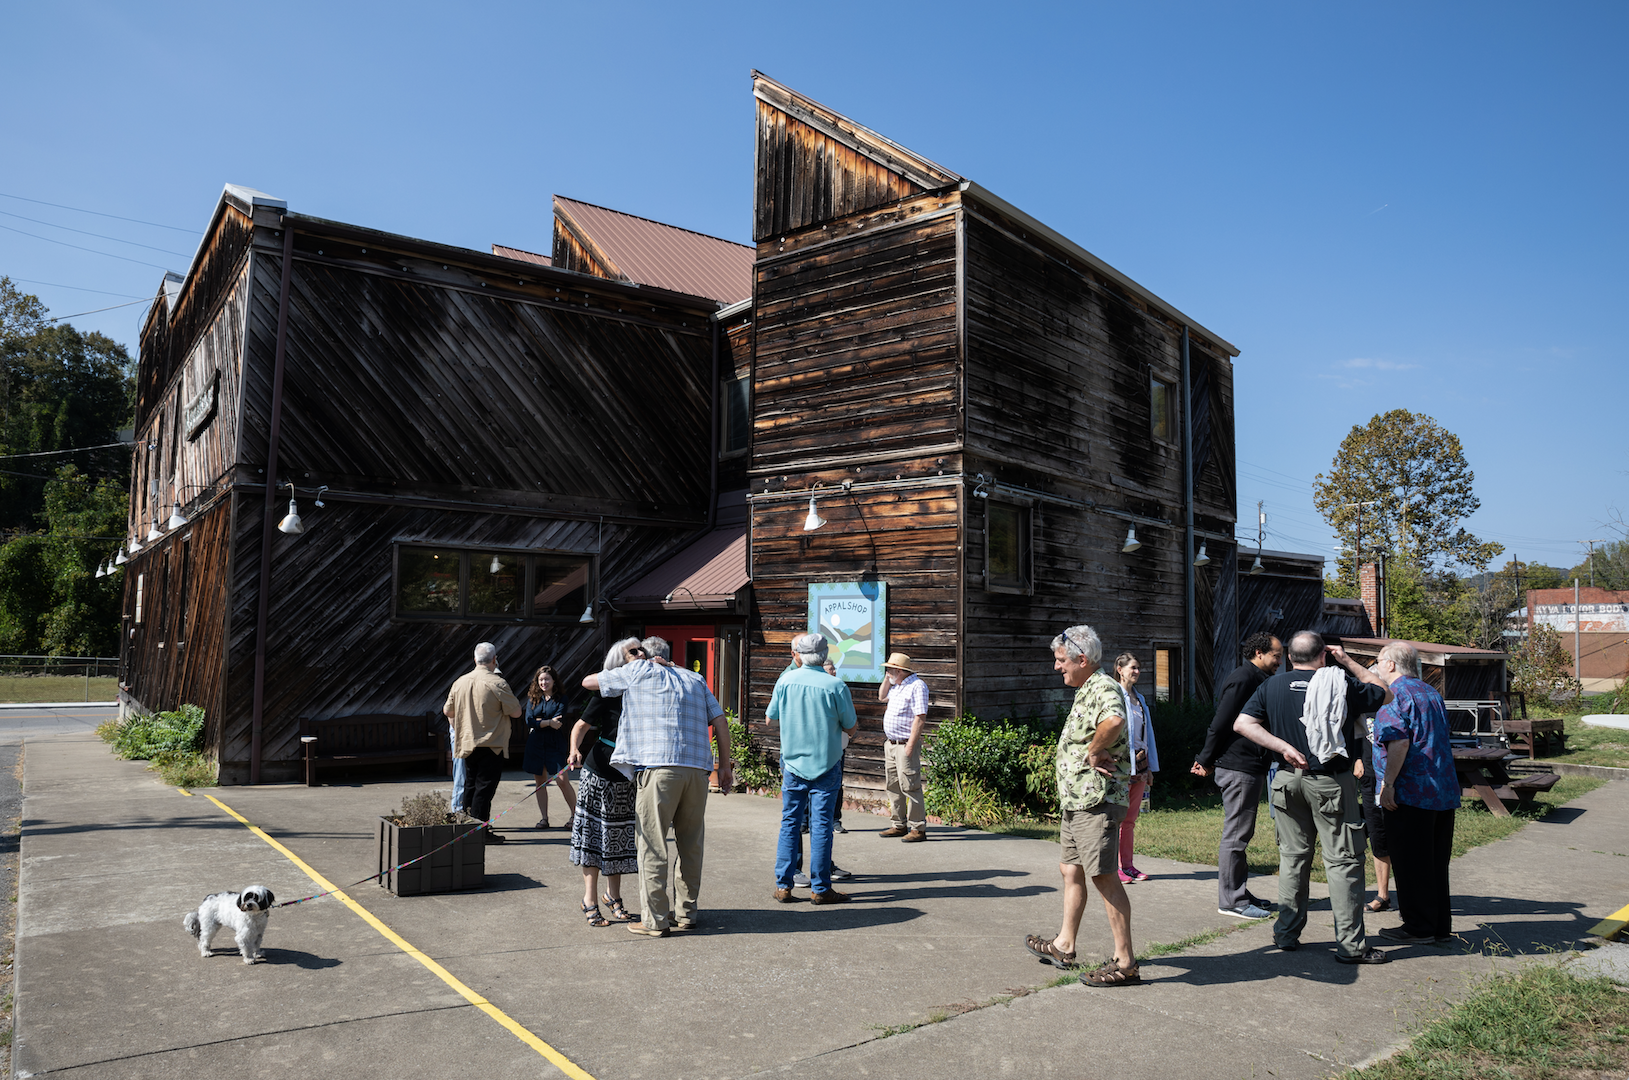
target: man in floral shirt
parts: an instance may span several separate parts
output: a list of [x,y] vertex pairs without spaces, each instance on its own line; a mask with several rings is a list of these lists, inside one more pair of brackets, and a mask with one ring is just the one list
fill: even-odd
[[1444,702],[1439,693],[1421,679],[1419,652],[1407,643],[1393,642],[1381,650],[1376,671],[1389,685],[1395,699],[1378,711],[1374,729],[1374,764],[1379,800],[1385,816],[1385,830],[1398,883],[1398,903],[1403,922],[1400,927],[1380,929],[1380,936],[1404,943],[1449,943],[1452,934],[1449,871],[1456,811],[1461,801]]
[[1078,624],[1053,639],[1054,667],[1077,695],[1060,734],[1055,762],[1060,804],[1064,912],[1060,932],[1051,939],[1029,934],[1024,945],[1038,958],[1061,968],[1074,966],[1077,931],[1085,908],[1087,876],[1103,898],[1114,945],[1114,953],[1105,964],[1081,975],[1082,984],[1100,986],[1131,985],[1141,981],[1131,941],[1129,900],[1117,873],[1119,824],[1127,813],[1132,772],[1126,723],[1127,705],[1119,683],[1101,670],[1102,644],[1092,627]]

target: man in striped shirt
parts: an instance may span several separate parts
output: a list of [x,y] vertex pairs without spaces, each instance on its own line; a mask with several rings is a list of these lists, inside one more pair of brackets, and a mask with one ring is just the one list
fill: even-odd
[[885,748],[885,783],[890,805],[892,825],[878,835],[886,838],[901,837],[904,843],[926,841],[926,814],[921,771],[921,747],[929,700],[928,687],[912,670],[910,656],[897,652],[890,655],[885,666],[885,678],[879,687],[879,699],[888,703],[884,720]]

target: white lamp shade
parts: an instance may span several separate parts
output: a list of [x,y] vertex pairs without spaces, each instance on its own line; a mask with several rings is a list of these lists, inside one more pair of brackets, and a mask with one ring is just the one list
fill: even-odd
[[1130,553],[1139,549],[1141,545],[1137,539],[1135,533],[1135,527],[1133,526],[1128,529],[1127,539],[1121,549],[1123,553]]
[[302,534],[305,530],[298,513],[295,500],[291,498],[288,513],[278,526],[279,530],[285,534],[296,535]]
[[182,513],[179,501],[175,501],[171,517],[166,524],[166,529],[173,530],[183,527],[189,523],[189,519]]
[[1265,569],[1262,562],[1259,554],[1254,560],[1248,574],[1255,575],[1263,573]]
[[825,525],[826,521],[818,515],[816,508],[815,497],[811,494],[809,502],[809,510],[803,527],[803,531],[813,531]]
[[579,620],[580,624],[589,624],[594,622],[593,606],[590,602],[586,607]]
[[131,554],[134,555],[142,550],[142,546],[137,539],[133,535],[129,548]]
[[155,521],[152,525],[146,539],[149,544],[162,538],[163,532]]
[[103,564],[99,563],[94,576],[97,578],[101,578],[107,576],[107,573]]
[[123,545],[122,544],[113,560],[114,565],[121,566],[128,561]]
[[1197,566],[1203,566],[1208,565],[1211,561],[1208,556],[1206,550],[1206,544],[1202,542],[1200,550],[1192,565]]

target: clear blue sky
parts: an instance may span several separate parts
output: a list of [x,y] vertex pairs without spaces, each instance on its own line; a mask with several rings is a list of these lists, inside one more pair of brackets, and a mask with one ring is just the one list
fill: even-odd
[[[6,5],[7,56],[0,79],[8,116],[0,193],[201,231],[225,181],[261,188],[303,212],[484,250],[494,241],[547,252],[551,193],[563,194],[740,241],[749,241],[753,114],[748,71],[755,67],[983,185],[1061,231],[1243,349],[1237,363],[1240,531],[1253,534],[1257,498],[1268,504],[1268,546],[1331,555],[1335,540],[1311,506],[1311,483],[1351,426],[1392,407],[1427,413],[1462,438],[1483,507],[1466,525],[1524,558],[1570,566],[1616,509],[1629,515],[1629,368],[1624,363],[1627,148],[1623,59],[1629,8],[1621,4],[1317,4],[801,5],[284,4],[271,7],[66,2]],[[184,271],[197,235],[0,197],[0,268],[63,316],[154,294],[164,267]],[[140,305],[72,320],[135,347]],[[33,238],[13,229],[127,257],[132,263]]]

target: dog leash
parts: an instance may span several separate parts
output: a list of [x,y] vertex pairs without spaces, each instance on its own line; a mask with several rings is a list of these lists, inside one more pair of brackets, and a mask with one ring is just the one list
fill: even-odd
[[379,879],[391,873],[413,865],[457,843],[480,829],[490,827],[498,820],[533,797],[539,788],[545,787],[570,771],[569,765],[539,783],[534,783],[534,787],[508,808],[486,821],[477,822],[448,842],[422,855],[344,886],[297,899],[272,905],[272,909],[296,905]]

